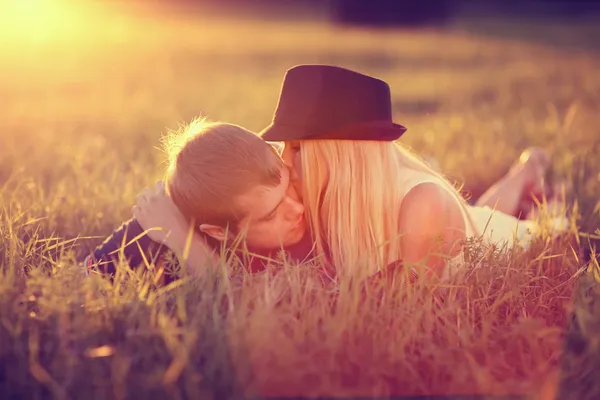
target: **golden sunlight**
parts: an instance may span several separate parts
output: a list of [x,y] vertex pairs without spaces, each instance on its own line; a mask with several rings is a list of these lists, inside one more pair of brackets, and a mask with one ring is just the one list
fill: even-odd
[[5,0],[1,8],[2,14],[7,20],[11,20],[15,24],[23,23],[27,24],[40,21],[53,19],[68,7],[63,1],[59,0]]
[[66,34],[73,34],[76,29],[81,28],[84,14],[89,14],[80,2],[75,2],[63,0],[3,0],[0,4],[0,32],[11,41],[32,40],[44,42]]

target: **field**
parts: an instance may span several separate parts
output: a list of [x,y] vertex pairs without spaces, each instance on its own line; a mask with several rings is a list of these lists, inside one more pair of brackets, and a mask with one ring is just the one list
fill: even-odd
[[[56,8],[32,17],[20,8],[0,16],[3,42],[0,60],[0,271],[0,392],[3,398],[231,398],[250,393],[260,395],[518,394],[548,400],[560,389],[562,398],[598,398],[600,387],[593,376],[598,373],[600,312],[594,309],[600,270],[591,249],[600,235],[600,53],[591,36],[599,33],[592,20],[558,27],[551,22],[460,21],[447,30],[374,30],[334,27],[318,19],[247,19],[197,11],[183,14],[145,9],[116,13],[113,9],[57,4]],[[484,252],[474,243],[470,252],[468,278],[455,286],[442,306],[432,302],[427,283],[418,284],[377,304],[372,298],[361,302],[354,288],[338,288],[336,303],[318,285],[309,267],[286,268],[271,279],[246,276],[241,284],[183,281],[166,288],[154,288],[153,273],[121,274],[113,286],[99,277],[84,279],[76,263],[130,214],[137,192],[162,178],[165,155],[158,149],[161,135],[200,114],[259,130],[270,123],[284,71],[295,64],[319,62],[354,68],[386,80],[393,89],[395,120],[410,128],[402,141],[426,156],[436,157],[444,171],[476,197],[508,169],[525,147],[539,144],[553,153],[552,179],[570,181],[571,216],[577,228],[567,237],[551,241],[544,235],[529,252]],[[575,310],[579,322],[562,354],[569,312]],[[231,273],[224,265],[217,274]],[[558,372],[566,364],[569,375]]]

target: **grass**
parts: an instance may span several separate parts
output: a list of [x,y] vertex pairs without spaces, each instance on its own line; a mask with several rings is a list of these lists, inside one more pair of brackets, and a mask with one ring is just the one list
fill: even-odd
[[[180,15],[137,11],[137,15],[69,7],[74,18],[53,24],[51,16],[30,25],[14,17],[0,29],[10,38],[0,58],[0,90],[2,94],[0,164],[0,391],[8,398],[232,398],[250,394],[264,395],[519,394],[546,400],[558,391],[565,398],[593,398],[599,389],[593,378],[598,356],[598,314],[592,301],[598,297],[598,263],[585,261],[584,253],[598,241],[600,222],[599,116],[600,72],[598,54],[515,39],[514,25],[504,40],[497,25],[490,36],[478,26],[478,36],[459,25],[450,31],[371,31],[332,27],[322,22],[230,19],[208,14]],[[543,145],[553,152],[553,177],[570,181],[579,233],[552,241],[543,235],[528,252],[486,249],[474,243],[469,247],[467,276],[448,289],[446,302],[433,302],[430,283],[399,287],[382,298],[363,296],[352,287],[322,288],[321,279],[310,266],[287,266],[268,275],[248,276],[224,264],[203,281],[182,281],[161,289],[154,284],[155,271],[131,273],[124,267],[113,286],[99,277],[84,280],[76,263],[127,217],[136,194],[162,177],[164,156],[156,149],[161,133],[202,113],[258,131],[270,122],[284,70],[298,63],[333,62],[387,79],[393,89],[395,118],[410,128],[403,141],[425,155],[432,156],[475,197],[503,173],[527,145]],[[569,345],[562,351],[571,309],[579,317],[568,331]],[[559,375],[562,362],[571,373]]]

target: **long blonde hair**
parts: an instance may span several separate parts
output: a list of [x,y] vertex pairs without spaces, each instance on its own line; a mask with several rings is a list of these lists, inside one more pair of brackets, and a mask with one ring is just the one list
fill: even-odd
[[422,172],[436,178],[453,193],[463,208],[467,204],[454,186],[417,156],[401,145],[393,142],[337,140],[301,140],[302,171],[304,192],[303,197],[309,223],[315,239],[317,252],[331,263],[338,272],[372,272],[402,258],[400,243],[400,206],[406,191],[407,170]]

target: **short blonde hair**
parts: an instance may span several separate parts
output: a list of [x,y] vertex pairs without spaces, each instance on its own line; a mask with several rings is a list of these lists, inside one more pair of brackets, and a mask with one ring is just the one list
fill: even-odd
[[277,186],[281,180],[282,161],[273,148],[252,132],[238,125],[216,122],[209,122],[204,118],[198,118],[178,131],[169,133],[162,141],[169,156],[169,165],[166,178],[166,188],[174,203],[186,217],[198,223],[206,223],[235,229],[239,221],[247,214],[248,210],[241,209],[237,201],[238,197],[247,193],[256,186]]

